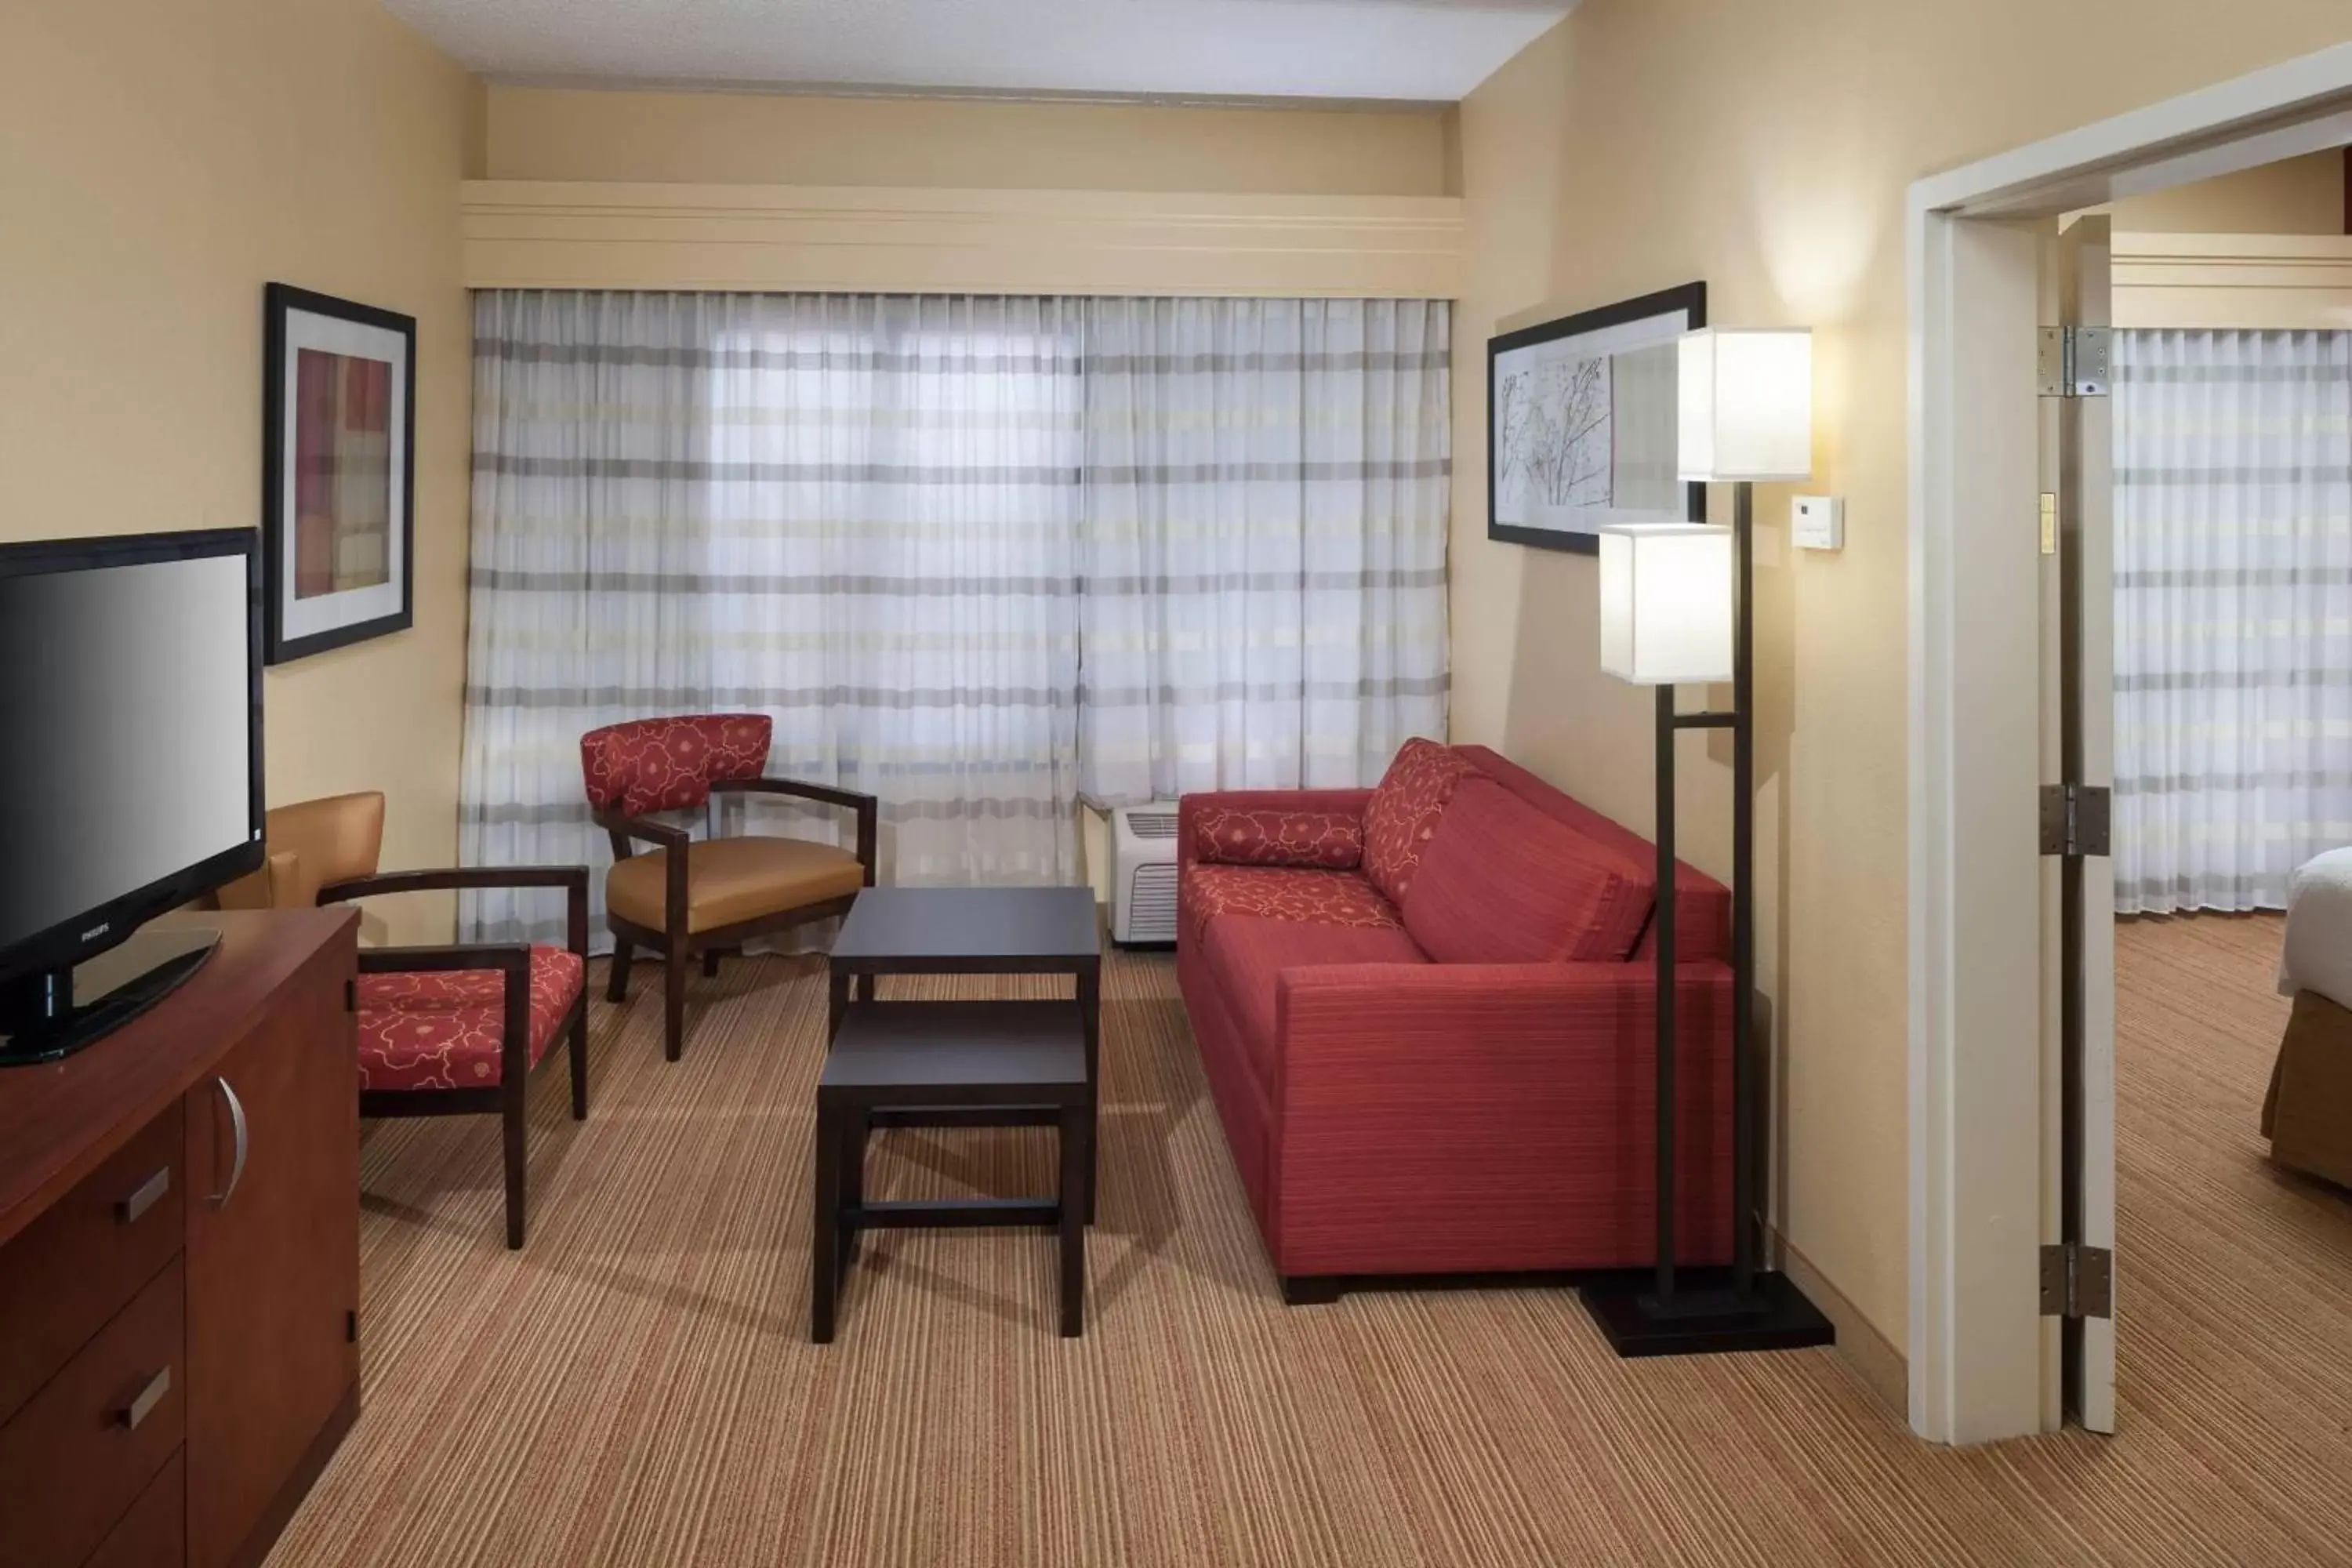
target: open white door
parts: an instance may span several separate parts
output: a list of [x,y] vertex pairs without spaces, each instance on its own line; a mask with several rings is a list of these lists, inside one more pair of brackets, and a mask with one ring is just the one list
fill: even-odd
[[2053,231],[2044,247],[2044,324],[2039,366],[2042,404],[2042,735],[2044,1187],[2042,1273],[2045,1425],[2072,1421],[2099,1433],[2115,1430],[2115,1051],[2114,871],[2107,847],[2113,779],[2113,595],[2110,220],[2094,216]]

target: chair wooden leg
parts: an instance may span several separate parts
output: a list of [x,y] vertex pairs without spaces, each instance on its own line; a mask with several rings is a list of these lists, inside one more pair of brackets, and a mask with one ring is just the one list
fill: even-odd
[[1064,1108],[1059,1119],[1060,1175],[1058,1201],[1059,1263],[1059,1314],[1061,1337],[1080,1337],[1083,1332],[1086,1279],[1085,1247],[1087,1223],[1087,1173],[1093,1164],[1094,1119],[1091,1105]]
[[616,939],[610,963],[607,994],[608,1002],[614,1004],[625,1003],[633,951],[631,942]]
[[674,1063],[681,1058],[685,998],[688,981],[688,948],[684,938],[673,937],[665,957],[665,1057]]
[[719,974],[720,956],[719,949],[713,948],[705,951],[702,955],[702,973],[705,978],[714,978]]
[[502,1111],[507,1245],[510,1250],[522,1247],[525,1235],[527,1081],[504,1085],[504,1103]]
[[574,1121],[585,1121],[588,1108],[588,1006],[583,994],[579,1013],[572,1027],[568,1047],[572,1114]]

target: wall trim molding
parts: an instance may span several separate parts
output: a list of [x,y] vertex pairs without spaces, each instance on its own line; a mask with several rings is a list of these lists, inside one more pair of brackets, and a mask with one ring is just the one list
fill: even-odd
[[2127,328],[2299,330],[2352,330],[2352,236],[2132,233],[2113,235],[2113,288],[2116,325]]
[[1465,206],[1459,197],[1289,195],[479,180],[462,184],[463,280],[471,288],[1398,298],[1459,298],[1465,268]]

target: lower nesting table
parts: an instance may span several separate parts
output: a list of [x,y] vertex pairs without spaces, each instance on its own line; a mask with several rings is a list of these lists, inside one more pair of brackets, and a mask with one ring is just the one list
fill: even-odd
[[[1007,889],[869,889],[860,891],[830,953],[829,1034],[834,1047],[819,1090],[816,1257],[813,1258],[813,1336],[829,1341],[840,1281],[854,1258],[859,1229],[909,1226],[1053,1225],[1062,1232],[1063,1332],[1080,1331],[1083,1290],[1083,1226],[1095,1217],[1099,1068],[1099,918],[1091,890],[1083,887]],[[865,1146],[870,1130],[880,1125],[1042,1125],[1060,1128],[1061,1191],[1055,1199],[978,1200],[953,1204],[866,1204],[861,1196]],[[1066,973],[1073,977],[1074,998],[1056,1002],[877,1002],[876,976],[943,973]]]
[[[1059,1231],[1060,1333],[1075,1338],[1083,1331],[1086,1175],[1093,1164],[1095,1096],[1087,1070],[1084,1034],[1073,1002],[864,1003],[849,1008],[822,1075],[817,1098],[811,1334],[819,1344],[834,1339],[838,1293],[863,1229],[920,1226],[1051,1226]],[[866,1202],[862,1189],[866,1140],[878,1113],[912,1105],[968,1124],[1051,1120],[1059,1129],[1059,1191],[1053,1198],[987,1198],[929,1202]]]

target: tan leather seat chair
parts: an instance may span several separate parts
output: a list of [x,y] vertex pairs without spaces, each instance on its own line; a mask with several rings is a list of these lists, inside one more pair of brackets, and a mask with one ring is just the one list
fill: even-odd
[[[607,923],[615,939],[607,999],[625,1002],[634,948],[644,946],[665,959],[665,1055],[673,1061],[681,1056],[687,963],[698,953],[706,974],[715,973],[719,955],[758,937],[846,912],[860,888],[874,885],[878,805],[871,795],[764,775],[773,723],[763,714],[654,718],[598,729],[581,739],[583,781],[594,820],[610,833],[614,860],[605,884]],[[856,813],[857,848],[854,855],[831,845],[784,837],[692,838],[687,830],[646,819],[653,813],[705,807],[712,793],[730,791],[795,796],[845,807]],[[656,846],[649,854],[635,854],[638,842]]]

